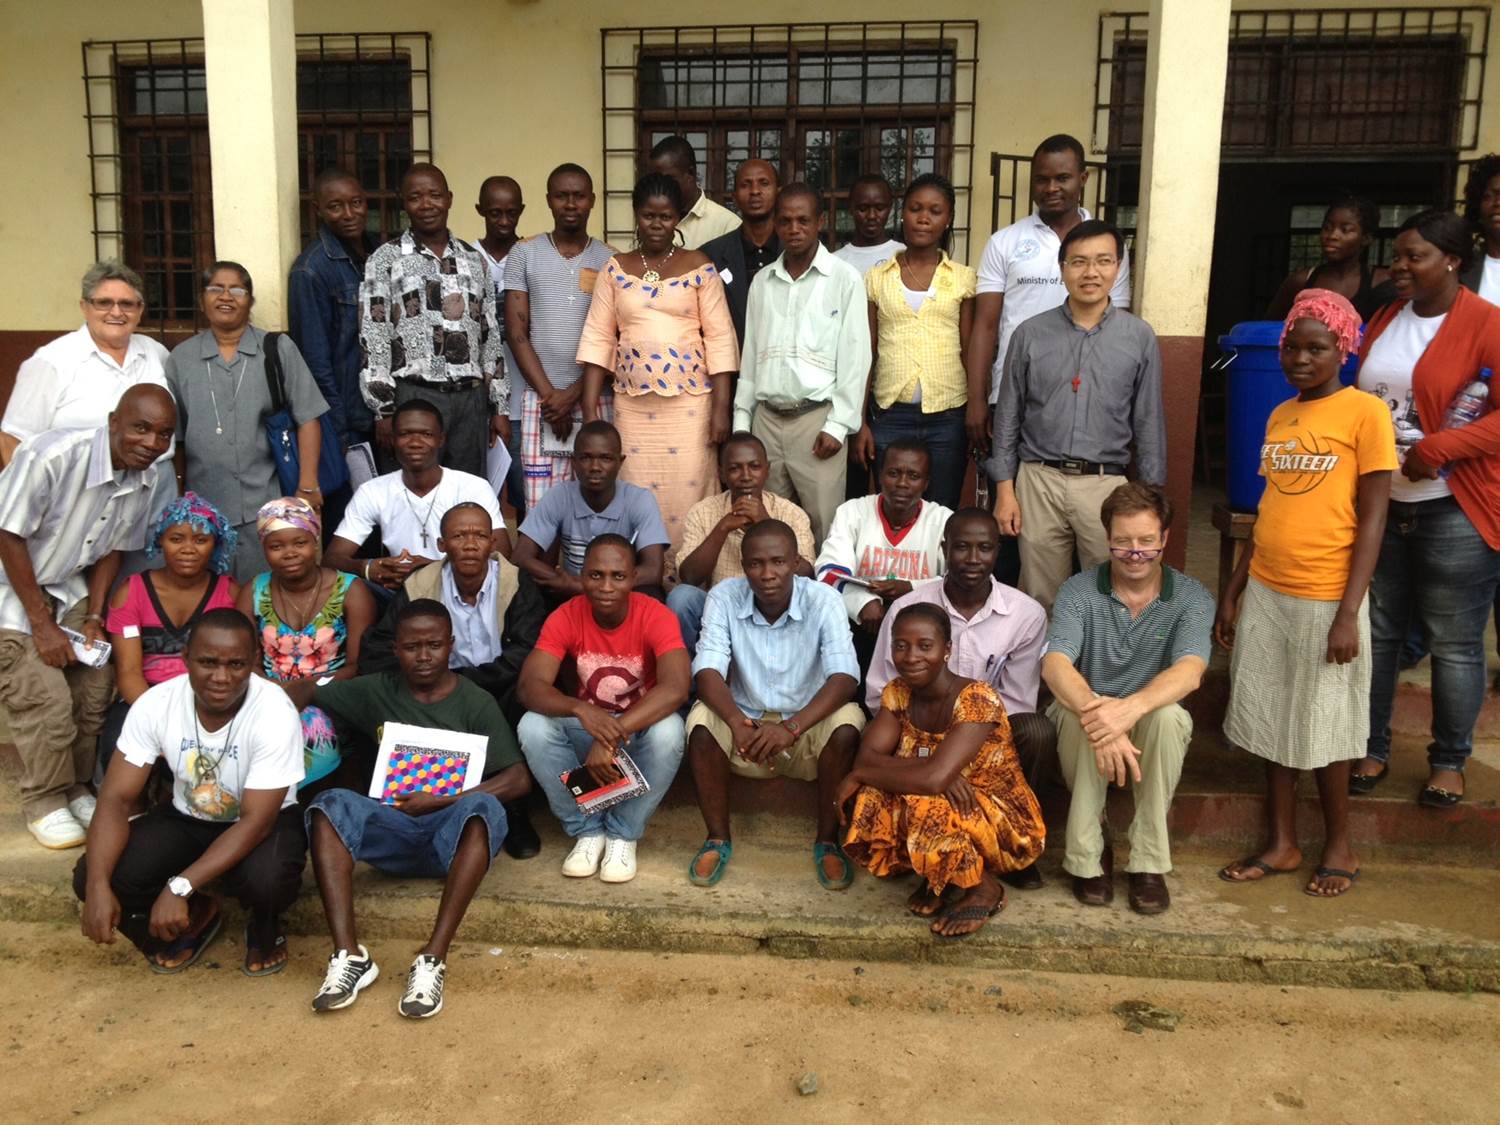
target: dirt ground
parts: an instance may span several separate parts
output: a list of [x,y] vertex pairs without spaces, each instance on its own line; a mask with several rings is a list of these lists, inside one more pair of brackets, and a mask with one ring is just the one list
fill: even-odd
[[[96,949],[72,929],[0,922],[0,990],[8,999],[0,1030],[6,1103],[14,1121],[121,1121],[281,1119],[302,1122],[492,1121],[759,1122],[1074,1120],[1189,1122],[1292,1120],[1323,1122],[1494,1121],[1493,1066],[1500,1040],[1500,997],[1209,984],[746,956],[621,953],[574,949],[455,947],[444,1012],[426,1022],[404,1021],[395,1011],[411,948],[375,943],[382,976],[348,1011],[315,1017],[307,1006],[321,979],[324,951],[298,938],[286,973],[253,981],[237,971],[243,951],[226,930],[202,963],[179,977],[155,977],[129,948]],[[1114,1007],[1139,1000],[1177,1016],[1176,1030],[1130,1030]],[[796,1086],[811,1071],[817,1092],[801,1095]]]

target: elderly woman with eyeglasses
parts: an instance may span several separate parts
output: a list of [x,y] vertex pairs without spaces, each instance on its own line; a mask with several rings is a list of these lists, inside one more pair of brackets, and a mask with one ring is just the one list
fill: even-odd
[[167,349],[153,338],[136,333],[146,306],[141,279],[134,271],[115,261],[93,264],[81,279],[83,326],[42,346],[20,366],[0,427],[0,465],[7,464],[19,443],[51,429],[103,427],[122,394],[131,386],[145,382],[163,385]]
[[[243,265],[221,260],[204,271],[201,308],[210,327],[173,348],[165,369],[167,382],[178,403],[178,463],[185,472],[185,485],[213,502],[239,534],[231,575],[242,586],[267,568],[256,526],[260,506],[283,495],[272,450],[265,431],[265,421],[274,411],[265,365],[266,332],[249,324],[254,300],[252,279]],[[297,347],[287,335],[278,335],[275,341],[285,384],[287,403],[296,424],[300,469],[298,497],[321,510],[316,470],[322,445],[319,418],[329,409]]]

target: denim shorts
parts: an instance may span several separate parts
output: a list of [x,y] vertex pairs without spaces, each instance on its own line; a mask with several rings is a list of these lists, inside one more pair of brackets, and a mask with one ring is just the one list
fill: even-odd
[[490,794],[475,792],[465,794],[447,808],[416,818],[367,796],[343,788],[324,791],[312,800],[305,813],[309,837],[313,832],[312,816],[315,809],[325,815],[354,860],[365,862],[387,874],[400,877],[445,877],[453,860],[463,831],[471,817],[482,818],[487,828],[491,861],[499,851],[507,832],[506,814],[500,802]]

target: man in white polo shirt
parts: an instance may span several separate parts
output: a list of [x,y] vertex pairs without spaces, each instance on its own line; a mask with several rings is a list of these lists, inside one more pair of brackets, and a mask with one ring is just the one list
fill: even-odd
[[[992,434],[991,418],[998,397],[1009,340],[1023,320],[1060,306],[1066,298],[1058,257],[1061,240],[1075,225],[1093,216],[1080,204],[1088,176],[1082,144],[1069,134],[1055,134],[1042,141],[1033,154],[1030,169],[1031,214],[992,234],[980,260],[973,324],[966,359],[970,386],[988,385],[988,400],[970,398],[967,428],[976,450],[988,451]],[[1002,535],[997,575],[1006,584],[1016,585],[1019,573],[1019,555],[1015,538]],[[1130,263],[1126,253],[1110,295],[1112,305],[1128,309],[1131,302]]]
[[[401,403],[392,418],[393,442],[400,469],[367,481],[355,491],[325,553],[324,564],[364,578],[376,592],[396,590],[414,570],[438,560],[442,554],[439,542],[443,515],[456,504],[470,500],[484,508],[497,528],[495,547],[508,554],[509,545],[493,488],[482,477],[440,465],[445,433],[438,407],[424,399],[414,398]],[[378,558],[355,558],[362,545],[377,529],[385,553]]]

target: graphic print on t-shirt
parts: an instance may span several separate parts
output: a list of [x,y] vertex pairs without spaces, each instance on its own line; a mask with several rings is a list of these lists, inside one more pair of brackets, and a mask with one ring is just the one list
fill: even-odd
[[[1283,440],[1265,443],[1261,451],[1262,474],[1270,485],[1285,495],[1300,495],[1310,492],[1321,484],[1340,462],[1340,456],[1332,451],[1332,446],[1322,443],[1309,431]],[[1297,424],[1295,418],[1287,425],[1293,428]]]
[[581,652],[575,657],[580,697],[604,710],[614,713],[624,712],[644,693],[645,664],[642,655],[604,652]]
[[218,750],[200,748],[194,738],[184,737],[180,744],[179,759],[182,763],[177,779],[182,803],[205,819],[222,822],[238,820],[240,808],[238,798],[221,783],[228,768],[238,772],[238,746],[223,747]]
[[1372,387],[1372,393],[1384,403],[1391,412],[1395,436],[1398,461],[1403,463],[1408,449],[1425,438],[1415,406],[1413,388],[1409,385],[1400,393],[1384,381]]

